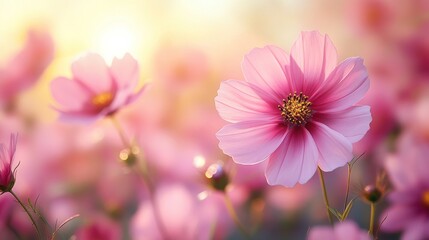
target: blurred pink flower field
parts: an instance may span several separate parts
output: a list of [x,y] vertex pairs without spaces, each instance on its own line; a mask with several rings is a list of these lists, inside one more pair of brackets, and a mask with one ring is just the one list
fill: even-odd
[[347,0],[309,1],[280,0],[272,1],[187,1],[183,0],[131,1],[0,0],[0,83],[0,239],[147,240],[276,239],[343,240],[392,239],[429,240],[429,89],[429,0]]

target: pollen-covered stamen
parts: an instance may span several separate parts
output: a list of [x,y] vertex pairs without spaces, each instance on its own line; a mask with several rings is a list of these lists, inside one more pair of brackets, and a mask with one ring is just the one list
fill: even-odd
[[102,108],[107,106],[112,102],[113,98],[113,97],[112,93],[108,92],[104,92],[97,95],[92,98],[91,103],[98,108]]
[[300,126],[304,125],[308,122],[312,115],[312,111],[311,107],[312,103],[308,101],[308,97],[301,92],[297,95],[295,91],[293,94],[291,92],[287,98],[282,100],[282,105],[278,105],[278,109],[281,111],[281,115],[284,119],[284,121],[289,123],[295,126]]

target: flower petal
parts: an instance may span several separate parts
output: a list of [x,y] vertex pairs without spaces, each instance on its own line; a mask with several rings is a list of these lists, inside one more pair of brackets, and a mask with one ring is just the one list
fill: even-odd
[[380,219],[383,219],[383,224],[381,225],[381,229],[385,231],[392,232],[403,230],[416,215],[415,211],[407,205],[405,205],[395,204],[388,208],[387,209],[380,217]]
[[286,128],[274,122],[256,121],[249,121],[245,122],[234,123],[223,127],[216,135],[220,141],[219,146],[224,152],[226,154],[232,157],[235,162],[244,165],[250,165],[259,163],[263,161],[276,150],[283,140],[287,132]]
[[102,117],[104,116],[100,114],[92,114],[84,112],[78,111],[73,111],[67,112],[59,110],[56,110],[60,113],[59,118],[60,121],[72,123],[85,125],[94,122]]
[[295,68],[298,67],[303,75],[303,79],[293,78],[296,82],[303,80],[304,85],[301,90],[307,94],[311,94],[316,88],[325,78],[325,76],[329,75],[336,66],[337,62],[337,54],[336,49],[329,37],[326,35],[322,35],[317,31],[310,31],[301,33],[291,49],[291,63],[294,62],[291,66],[291,70],[294,74],[291,76],[296,76],[300,72]]
[[335,239],[335,236],[332,228],[331,227],[323,226],[318,226],[311,228],[309,232],[308,240],[331,240]]
[[317,168],[318,151],[315,143],[309,132],[304,128],[297,128],[295,129],[291,129],[279,148],[270,156],[268,165],[266,171],[266,176],[267,180],[270,185],[282,185],[288,187],[293,187],[298,181],[302,184],[308,181],[314,174]]
[[428,239],[429,235],[429,233],[427,229],[429,222],[426,217],[421,217],[419,218],[409,222],[409,224],[404,231],[401,237],[402,240],[409,240]]
[[0,164],[1,162],[0,171],[0,186],[3,187],[7,187],[10,183],[13,177],[12,164],[13,156],[10,155],[10,148],[8,149],[2,144],[0,144]]
[[114,58],[112,62],[111,68],[111,72],[116,84],[118,89],[129,88],[133,88],[137,85],[139,78],[139,67],[137,62],[131,55],[127,53],[122,59]]
[[111,113],[117,110],[121,107],[132,103],[136,101],[147,88],[150,85],[146,84],[136,92],[134,93],[132,88],[119,89],[119,90],[116,94],[114,99],[111,104],[107,107],[107,114]]
[[10,158],[9,160],[11,165],[12,165],[12,161],[13,162],[16,150],[17,143],[18,139],[18,134],[11,134],[10,138],[9,149],[9,158]]
[[331,238],[332,239],[340,239],[359,240],[370,240],[369,234],[364,231],[361,231],[361,230],[355,222],[352,222],[349,220],[338,223],[334,226],[334,229],[335,237]]
[[321,112],[331,112],[343,110],[358,102],[365,94],[369,88],[369,84],[368,74],[366,68],[363,64],[363,59],[359,58],[349,58],[338,65],[319,89],[312,97],[314,108]]
[[[409,153],[410,152],[407,148],[407,152],[406,156],[400,156],[391,154],[387,156],[384,162],[385,168],[389,174],[390,181],[397,190],[403,191],[414,185],[420,181],[419,176],[415,174],[417,169],[423,167],[415,164],[414,158],[412,155],[410,158]],[[405,163],[402,159],[407,159],[411,160]],[[402,148],[405,144],[398,144]],[[426,165],[423,169],[427,169]],[[398,152],[401,153],[401,148]]]
[[[396,204],[400,204],[404,205],[409,204],[411,207],[416,201],[416,196],[420,196],[422,194],[421,190],[426,188],[423,186],[418,186],[414,185],[410,185],[405,188],[406,189],[401,189],[395,188],[395,191],[389,193],[388,197],[389,201]],[[388,176],[391,177],[391,175]]]
[[369,125],[372,119],[369,106],[357,106],[355,107],[351,107],[342,111],[326,113],[327,114],[320,114],[314,117],[315,121],[321,122],[326,125],[330,128],[343,135],[352,143],[359,141],[366,133],[369,129]]
[[83,107],[86,102],[88,102],[92,95],[91,94],[88,89],[79,82],[62,77],[58,77],[52,81],[50,85],[53,98],[66,110],[78,110]]
[[280,101],[292,91],[287,78],[286,66],[289,65],[289,57],[287,53],[280,48],[273,46],[267,46],[263,48],[256,48],[249,52],[244,58],[242,65],[242,70],[247,82],[251,83],[257,86],[267,93],[270,94]]
[[353,158],[352,151],[352,145],[347,138],[323,124],[319,123],[313,120],[308,128],[310,132],[313,137],[319,151],[319,159],[318,164],[323,171],[331,171],[339,167],[343,166]]
[[74,62],[73,62],[71,67],[74,79],[80,82],[89,89],[93,92],[93,94],[105,92],[111,92],[113,89],[113,85],[112,79],[110,75],[109,70],[104,60],[100,55],[93,53],[88,53]]
[[148,84],[146,84],[142,87],[136,92],[129,95],[128,96],[125,102],[125,105],[131,104],[135,102],[142,94],[144,92],[145,92],[150,85]]
[[[220,116],[225,120],[233,123],[243,121],[271,118],[277,114],[278,118],[280,115],[278,108],[276,103],[268,103],[260,96],[265,94],[262,90],[258,90],[255,86],[252,87],[250,83],[244,81],[234,80],[228,80],[222,82],[218,91],[218,94],[215,99],[216,108]],[[265,99],[269,98],[268,94]]]

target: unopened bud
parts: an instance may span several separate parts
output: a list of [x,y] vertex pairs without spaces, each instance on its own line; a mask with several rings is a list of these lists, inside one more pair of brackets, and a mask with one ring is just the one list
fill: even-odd
[[205,177],[206,177],[210,185],[217,190],[224,191],[229,183],[229,178],[224,169],[223,165],[220,163],[214,163],[209,166],[205,173]]
[[16,180],[15,179],[14,175],[12,174],[8,180],[3,184],[0,184],[0,193],[6,192],[10,192],[12,189],[14,185]]
[[139,149],[136,147],[132,147],[130,148],[126,148],[120,151],[119,155],[119,159],[127,165],[129,166],[133,166],[137,161],[138,159]]
[[383,197],[384,193],[383,189],[380,188],[374,185],[367,185],[364,189],[362,194],[364,198],[364,199],[372,203],[376,203]]

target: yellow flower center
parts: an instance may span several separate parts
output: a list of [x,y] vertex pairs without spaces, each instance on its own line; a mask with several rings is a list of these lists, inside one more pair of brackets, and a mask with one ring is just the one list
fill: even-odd
[[111,103],[113,99],[113,95],[109,92],[103,92],[105,93],[101,93],[93,97],[91,101],[93,105],[97,107],[98,108],[103,108],[110,104]]
[[308,96],[302,94],[302,91],[298,96],[295,91],[295,93],[290,93],[287,99],[283,99],[281,105],[278,105],[278,109],[281,111],[281,115],[285,121],[294,126],[301,126],[306,124],[312,115],[312,111],[311,107],[312,103],[308,100]]
[[429,190],[425,190],[427,191],[423,192],[422,197],[421,199],[423,204],[425,205],[423,206],[429,207]]

